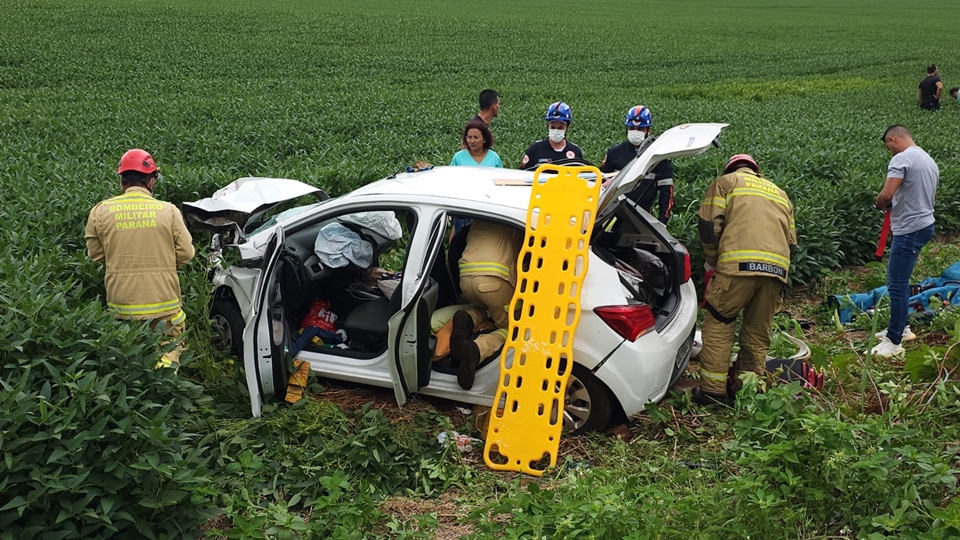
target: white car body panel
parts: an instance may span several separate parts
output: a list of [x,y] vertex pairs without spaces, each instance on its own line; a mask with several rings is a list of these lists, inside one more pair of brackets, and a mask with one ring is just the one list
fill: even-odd
[[687,281],[682,287],[682,301],[672,322],[662,332],[650,332],[634,342],[625,342],[595,373],[610,389],[618,399],[626,414],[631,415],[641,412],[648,401],[657,401],[665,396],[679,348],[690,336],[694,331],[697,313],[696,291],[692,281]]

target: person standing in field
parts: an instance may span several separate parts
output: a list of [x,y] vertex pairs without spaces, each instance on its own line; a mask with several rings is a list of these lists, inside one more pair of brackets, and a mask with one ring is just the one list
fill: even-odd
[[784,191],[760,174],[758,163],[746,153],[731,156],[721,175],[710,184],[698,212],[700,236],[704,251],[706,276],[705,315],[702,330],[703,347],[700,356],[700,387],[694,391],[694,400],[700,404],[733,404],[737,381],[728,379],[737,318],[742,312],[737,369],[763,374],[773,318],[781,303],[781,290],[787,280],[791,258],[797,243],[792,202]]
[[[503,165],[501,158],[492,148],[494,141],[493,136],[487,124],[479,120],[474,119],[465,126],[462,137],[462,143],[464,148],[456,153],[450,162],[450,166],[496,167],[501,169]],[[450,237],[471,221],[469,218],[455,217],[453,221],[453,227]]]
[[930,64],[927,68],[927,75],[920,83],[918,87],[918,95],[919,105],[921,109],[930,110],[940,110],[940,99],[943,88],[943,84],[938,73],[938,68],[936,64]]
[[875,202],[876,208],[883,210],[890,209],[890,223],[893,236],[888,260],[887,279],[887,289],[890,299],[890,318],[887,330],[878,335],[880,341],[872,350],[872,354],[887,358],[904,353],[901,341],[916,338],[907,325],[909,289],[909,280],[914,268],[919,252],[934,235],[934,206],[939,177],[939,168],[930,156],[914,142],[908,129],[901,125],[894,125],[887,128],[882,138],[885,146],[892,156],[888,166],[885,183]]
[[548,107],[545,117],[548,129],[548,138],[540,140],[532,144],[526,151],[521,161],[521,169],[533,169],[543,164],[565,159],[583,159],[582,150],[576,145],[566,140],[566,136],[572,120],[572,110],[565,102],[555,102]]
[[451,166],[503,167],[501,158],[492,148],[494,141],[492,134],[486,123],[475,119],[465,126],[462,136],[462,144],[465,148],[455,153],[450,163]]
[[483,89],[479,95],[479,113],[470,121],[480,121],[489,127],[493,119],[499,116],[501,100],[499,93],[493,89]]
[[[153,328],[159,327],[169,339],[178,339],[185,330],[185,314],[182,308],[181,293],[177,269],[191,260],[195,253],[191,236],[178,209],[172,204],[154,199],[151,195],[160,172],[152,156],[142,149],[131,149],[122,156],[118,170],[123,194],[100,202],[90,210],[84,234],[89,258],[105,265],[105,280],[107,303],[120,319],[150,320]],[[174,350],[164,353],[156,367],[178,368],[182,347],[179,342]]]
[[[493,119],[499,116],[501,99],[499,93],[493,89],[485,89],[480,92],[479,99],[479,113],[471,119],[471,122],[479,122],[484,124],[488,128]],[[466,142],[462,142],[461,150],[467,149]]]
[[[627,196],[647,212],[652,213],[653,200],[658,199],[658,220],[665,224],[669,221],[673,204],[673,195],[674,187],[672,162],[668,159],[660,161]],[[601,173],[609,173],[619,171],[636,156],[640,145],[650,136],[652,125],[652,116],[650,110],[641,104],[628,109],[624,122],[627,140],[608,150],[600,166]]]

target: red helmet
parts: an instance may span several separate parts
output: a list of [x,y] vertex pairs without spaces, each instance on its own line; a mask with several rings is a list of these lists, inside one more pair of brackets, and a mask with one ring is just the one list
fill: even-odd
[[755,173],[759,174],[759,167],[755,160],[748,154],[736,154],[729,159],[723,171],[723,174],[728,174],[742,167],[746,166],[752,169]]
[[134,171],[146,174],[150,174],[159,171],[152,156],[147,151],[140,149],[130,149],[121,158],[118,169],[118,175],[128,171]]

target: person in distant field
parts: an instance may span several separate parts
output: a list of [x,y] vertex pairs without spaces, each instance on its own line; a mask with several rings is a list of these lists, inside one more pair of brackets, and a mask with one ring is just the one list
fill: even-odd
[[479,113],[471,121],[480,121],[489,126],[492,120],[499,116],[501,101],[499,93],[493,89],[483,89],[479,95]]
[[548,129],[548,138],[537,141],[528,148],[521,160],[521,169],[534,169],[543,164],[565,159],[583,159],[582,150],[576,145],[570,142],[566,138],[572,119],[572,110],[565,102],[555,102],[548,107],[545,116]]
[[737,327],[737,318],[742,314],[739,336],[738,371],[764,374],[773,318],[780,305],[782,288],[787,280],[791,258],[797,244],[793,205],[786,193],[772,182],[761,175],[756,161],[746,153],[731,156],[721,175],[709,185],[699,209],[699,232],[705,259],[705,281],[707,285],[704,306],[706,310],[702,327],[702,349],[700,355],[700,385],[694,392],[693,401],[703,405],[733,403],[738,380],[729,380],[731,353]]
[[[90,211],[84,234],[89,258],[105,265],[105,282],[108,307],[116,311],[117,317],[121,319],[150,320],[153,327],[160,326],[167,338],[176,339],[185,331],[185,318],[177,269],[194,258],[195,251],[190,234],[177,207],[170,203],[156,200],[151,196],[160,172],[150,154],[140,149],[131,149],[122,156],[118,170],[123,194],[98,203]],[[178,368],[182,347],[179,343],[174,350],[164,354],[156,367]]]
[[[488,126],[481,121],[474,119],[465,126],[462,137],[462,143],[464,148],[455,154],[450,162],[450,166],[496,167],[501,169],[503,165],[501,158],[492,148],[494,141],[493,136]],[[451,236],[472,220],[468,218],[455,217],[453,221],[453,228],[451,232]]]
[[[479,99],[479,113],[472,118],[471,122],[480,122],[489,128],[489,126],[493,119],[499,116],[501,99],[499,93],[493,89],[485,89],[480,92]],[[461,144],[461,149],[467,149],[466,141]]]
[[890,223],[893,236],[888,260],[887,279],[887,289],[890,299],[890,318],[887,330],[878,334],[879,342],[872,350],[872,354],[887,358],[904,353],[902,341],[916,338],[907,325],[909,289],[909,280],[914,268],[919,252],[934,235],[934,206],[939,178],[939,169],[934,160],[914,142],[908,129],[901,125],[894,125],[887,128],[882,138],[885,146],[892,156],[888,166],[885,183],[875,202],[876,208],[883,210],[890,209]]
[[[463,295],[472,305],[469,309],[457,311],[454,315],[450,343],[450,353],[453,360],[458,363],[458,384],[467,391],[473,387],[477,367],[480,362],[496,353],[505,343],[509,324],[508,309],[516,287],[517,273],[517,260],[523,241],[524,233],[522,229],[486,220],[474,219],[467,233],[466,246],[459,261],[460,285]],[[470,339],[474,328],[485,320],[488,315],[498,329],[494,332],[480,335],[474,340]]]
[[939,76],[937,64],[930,64],[927,68],[927,75],[920,83],[918,87],[918,95],[919,105],[921,109],[930,110],[940,110],[940,100],[943,88],[943,84]]
[[[673,193],[674,187],[672,162],[668,159],[659,162],[627,196],[647,212],[652,213],[653,200],[658,199],[658,220],[665,224],[669,221],[673,204]],[[621,170],[637,155],[637,151],[644,140],[650,136],[652,125],[652,116],[650,110],[642,105],[637,105],[627,111],[624,123],[626,127],[626,141],[608,150],[600,166],[601,172],[608,173]]]
[[949,90],[949,94],[953,99],[958,101],[959,104],[960,102],[960,96],[958,96],[958,92],[960,92],[960,87],[954,87]]

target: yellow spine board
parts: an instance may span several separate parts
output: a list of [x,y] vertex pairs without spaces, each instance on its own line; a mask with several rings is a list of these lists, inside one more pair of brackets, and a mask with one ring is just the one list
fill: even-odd
[[[601,173],[594,167],[571,167],[544,165],[535,174],[527,217],[525,241],[518,258],[517,287],[510,305],[510,326],[500,362],[500,382],[492,407],[484,450],[484,460],[492,469],[518,471],[540,477],[546,468],[555,466],[563,422],[564,398],[573,360],[573,339],[580,315],[580,294],[589,259],[588,247],[598,204]],[[558,171],[558,175],[541,184],[538,177],[545,168]]]

